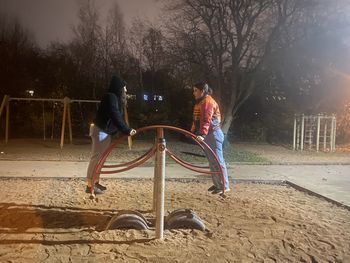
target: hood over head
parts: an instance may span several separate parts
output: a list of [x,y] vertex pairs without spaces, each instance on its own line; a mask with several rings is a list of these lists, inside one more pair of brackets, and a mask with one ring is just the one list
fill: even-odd
[[116,96],[121,97],[123,90],[127,83],[122,79],[119,77],[115,75],[113,75],[111,80],[110,83],[108,91],[115,94]]

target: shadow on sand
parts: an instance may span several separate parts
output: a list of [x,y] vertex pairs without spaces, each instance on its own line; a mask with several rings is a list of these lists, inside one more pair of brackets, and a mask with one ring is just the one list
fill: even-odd
[[[1,239],[0,244],[8,244],[19,243],[52,245],[63,244],[109,244],[120,244],[143,243],[150,241],[154,239],[138,239],[123,241],[87,239],[63,240],[45,240],[44,237],[47,234],[51,235],[60,234],[73,234],[79,232],[83,232],[87,233],[94,232],[100,232],[105,230],[106,226],[112,217],[121,211],[115,210],[86,209],[73,207],[51,207],[40,205],[32,205],[9,203],[0,203],[0,235],[15,235],[19,237],[26,235],[40,235],[30,240],[26,238],[10,239]],[[142,213],[148,213],[151,211],[138,211]]]

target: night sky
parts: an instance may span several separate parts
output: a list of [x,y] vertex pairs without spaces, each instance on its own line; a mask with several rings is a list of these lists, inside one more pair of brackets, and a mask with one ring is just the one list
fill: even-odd
[[[43,47],[51,41],[57,41],[64,42],[68,40],[72,37],[72,32],[71,27],[77,23],[78,1],[87,1],[85,0],[0,0],[0,13],[10,17],[16,16],[24,26],[26,28],[33,32],[39,45]],[[116,2],[118,3],[124,15],[124,20],[128,25],[135,17],[146,18],[153,22],[156,20],[160,4],[158,0],[97,0],[96,5],[100,13],[100,18],[103,19],[109,8]]]

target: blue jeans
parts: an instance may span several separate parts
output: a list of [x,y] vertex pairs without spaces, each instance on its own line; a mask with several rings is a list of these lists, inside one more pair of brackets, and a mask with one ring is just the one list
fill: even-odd
[[[224,135],[221,129],[215,129],[217,130],[210,131],[204,140],[213,151],[216,155],[219,161],[221,167],[223,171],[225,185],[223,187],[221,178],[220,174],[213,174],[212,177],[213,184],[219,189],[229,189],[229,183],[227,169],[225,161],[223,155],[223,149]],[[206,153],[207,157],[209,161],[210,170],[213,171],[219,171],[219,169],[215,160],[210,154]]]
[[[93,173],[94,169],[98,162],[103,152],[108,148],[111,143],[112,139],[112,136],[102,131],[100,128],[93,124],[91,124],[90,127],[90,132],[89,134],[92,140],[92,145],[91,156],[87,171],[87,184],[90,188],[92,185]],[[97,183],[99,180],[100,175],[98,174],[96,178],[95,178]]]

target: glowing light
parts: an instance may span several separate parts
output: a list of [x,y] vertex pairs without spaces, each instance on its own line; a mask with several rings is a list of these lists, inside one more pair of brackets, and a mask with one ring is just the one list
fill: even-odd
[[34,94],[34,90],[26,90],[27,93],[31,96],[35,95]]

